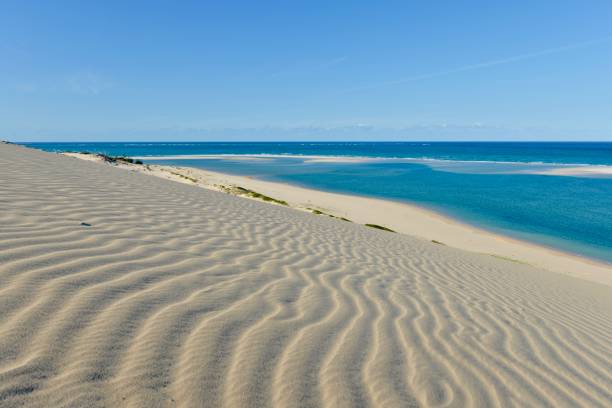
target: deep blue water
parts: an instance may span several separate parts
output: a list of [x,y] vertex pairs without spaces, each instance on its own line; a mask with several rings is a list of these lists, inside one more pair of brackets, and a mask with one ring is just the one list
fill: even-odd
[[[114,155],[153,156],[147,161],[156,162],[154,156],[212,154],[282,154],[296,156],[254,158],[249,160],[225,158],[162,160],[163,163],[196,167],[281,181],[324,190],[364,195],[409,202],[432,208],[484,228],[586,256],[612,262],[612,178],[591,178],[532,174],[534,170],[568,164],[612,165],[612,143],[338,143],[113,143],[27,144],[45,150],[96,151]],[[371,162],[317,162],[296,155],[358,156],[387,158]],[[445,161],[395,160],[399,158],[436,159]]]

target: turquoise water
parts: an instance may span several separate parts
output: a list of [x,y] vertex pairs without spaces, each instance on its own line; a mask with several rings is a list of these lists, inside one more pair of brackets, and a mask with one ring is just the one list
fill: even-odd
[[173,143],[167,142],[145,143],[98,143],[74,142],[72,143],[25,143],[25,145],[51,151],[79,151],[86,150],[106,153],[112,155],[143,156],[212,154],[275,154],[380,157],[424,158],[454,160],[507,162],[536,162],[582,164],[601,164],[612,165],[612,142],[593,142],[589,143],[575,142],[568,143],[520,142],[364,142],[232,142],[195,142]]
[[[534,172],[571,164],[612,165],[612,143],[183,143],[81,143],[77,144],[28,144],[33,147],[59,151],[93,151],[116,155],[151,156],[145,161],[195,167],[280,181],[330,191],[356,194],[412,203],[431,208],[484,228],[585,256],[612,262],[612,177],[595,178],[541,175]],[[340,162],[320,162],[307,156],[346,156],[378,158],[372,161]],[[186,155],[261,155],[254,157],[219,157],[188,159],[155,160],[154,156],[179,156]]]

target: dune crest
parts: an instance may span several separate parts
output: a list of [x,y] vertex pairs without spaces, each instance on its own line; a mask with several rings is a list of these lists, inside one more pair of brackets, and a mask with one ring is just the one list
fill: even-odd
[[0,148],[0,393],[0,407],[149,407],[366,406],[389,407],[428,406],[609,407],[612,403],[612,288],[525,265],[333,219],[68,157],[2,144]]

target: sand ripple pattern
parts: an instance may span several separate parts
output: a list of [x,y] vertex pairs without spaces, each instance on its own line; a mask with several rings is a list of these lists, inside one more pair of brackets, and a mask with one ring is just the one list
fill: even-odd
[[482,255],[468,253],[412,238],[180,184],[98,164],[9,145],[0,146],[0,407],[515,407],[612,407],[612,288]]

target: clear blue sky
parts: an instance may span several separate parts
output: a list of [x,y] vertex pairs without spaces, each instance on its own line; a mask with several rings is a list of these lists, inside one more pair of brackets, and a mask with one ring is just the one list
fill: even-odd
[[612,1],[590,1],[324,1],[232,2],[178,1],[3,1],[0,7],[0,139],[25,140],[353,140],[473,139],[508,140],[539,139],[612,140]]

